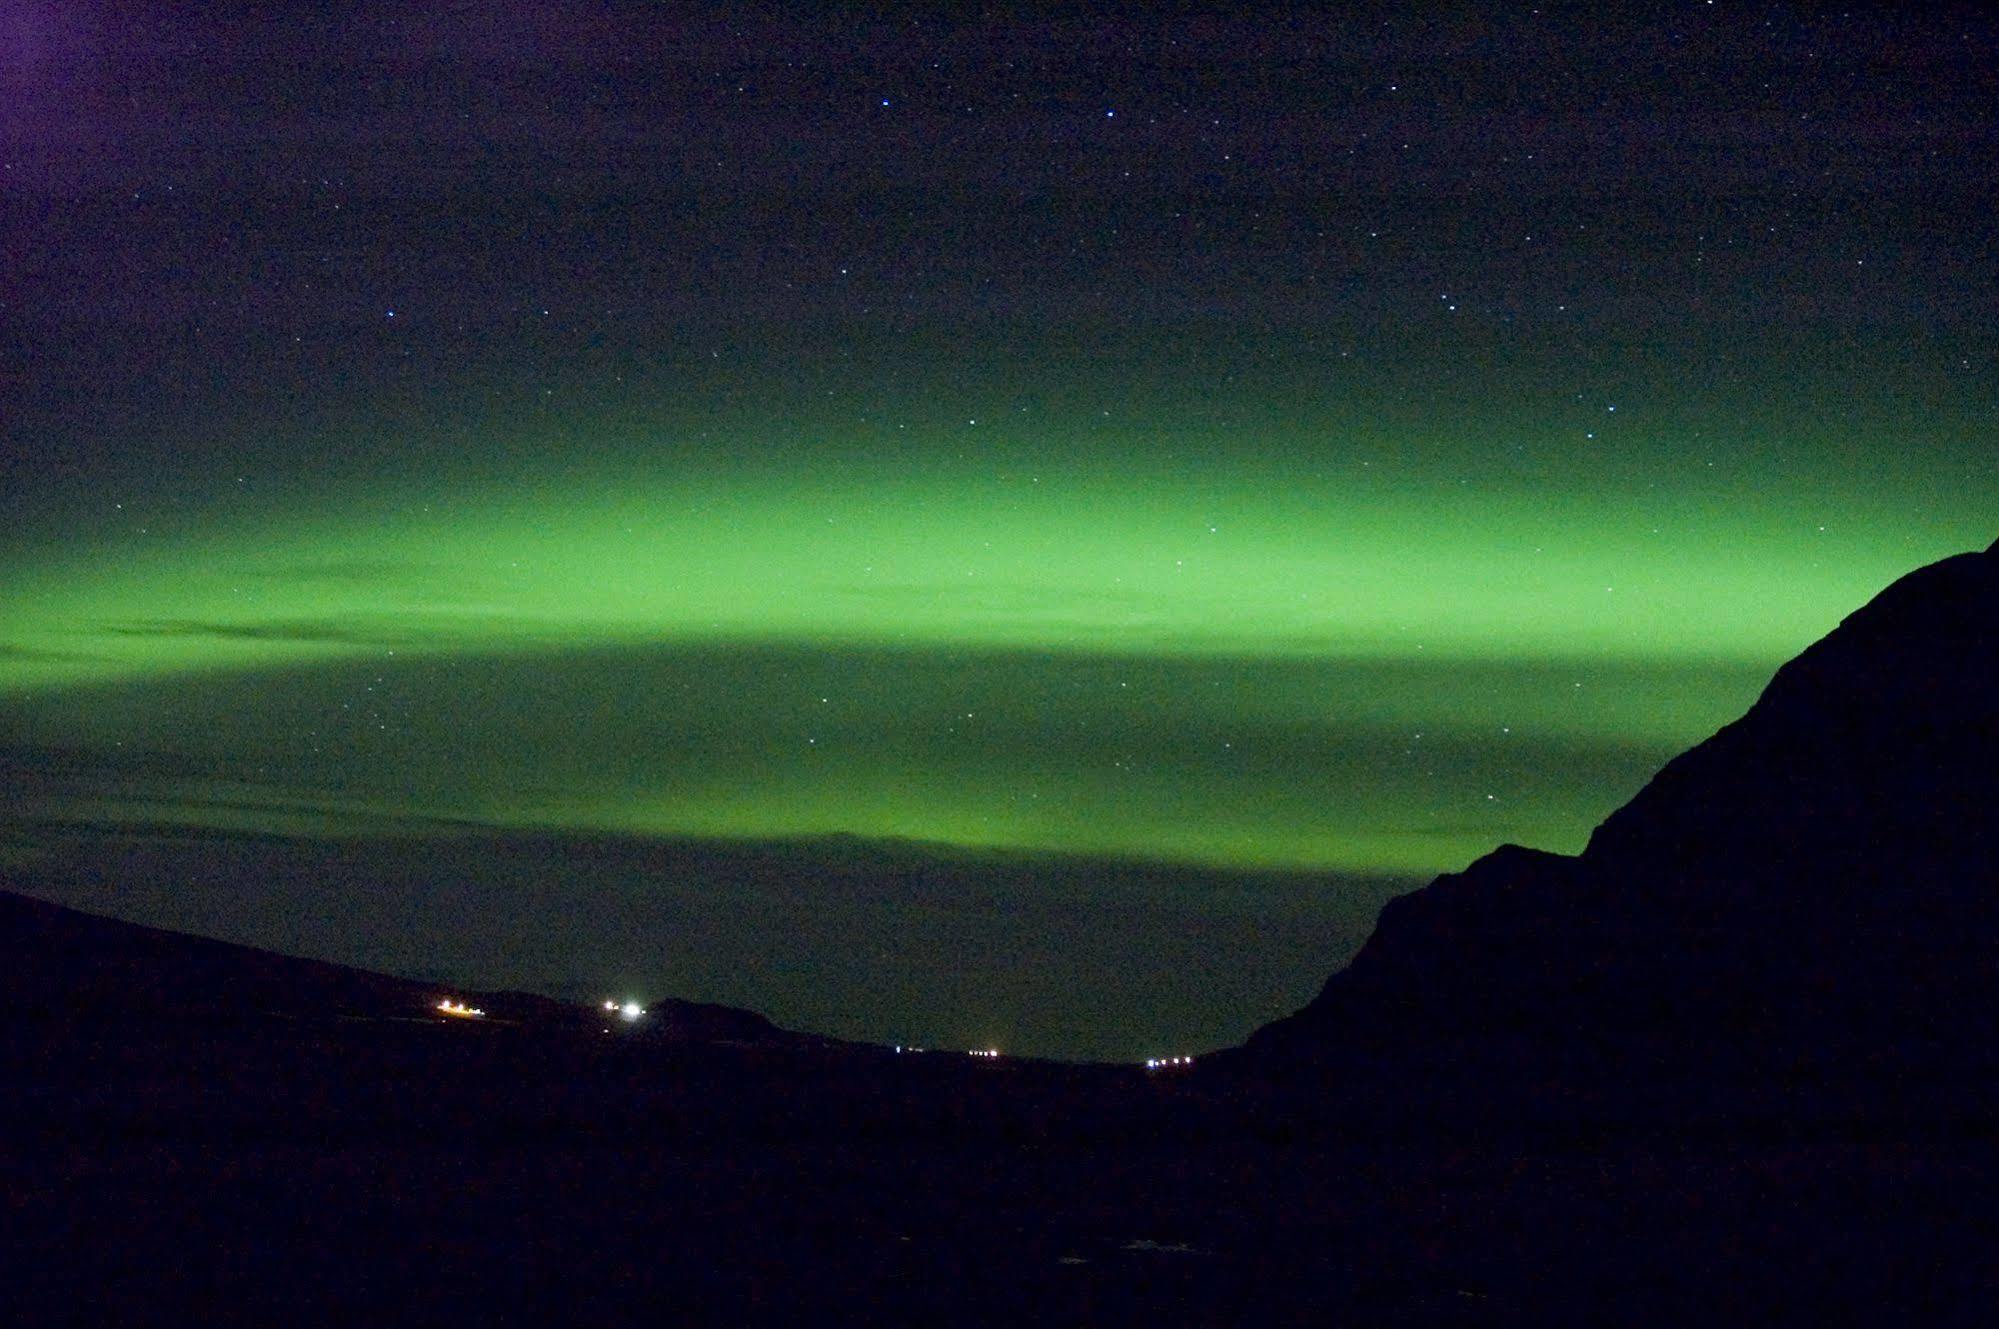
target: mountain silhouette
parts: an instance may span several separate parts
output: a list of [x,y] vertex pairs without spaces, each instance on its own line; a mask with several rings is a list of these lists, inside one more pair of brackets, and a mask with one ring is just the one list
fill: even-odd
[[[282,1021],[450,1019],[436,1008],[441,1000],[476,1008],[492,1028],[527,1028],[545,1033],[598,1031],[610,1017],[597,1007],[518,991],[486,992],[415,980],[144,926],[70,909],[32,897],[0,890],[0,999],[12,1023],[102,1021],[220,1021],[239,1023]],[[802,1044],[831,1042],[782,1030],[759,1013],[721,1005],[669,999],[649,1003],[640,1021],[620,1031],[650,1041]]]
[[1583,1101],[1608,1093],[1685,1109],[1807,1096],[1820,1103],[1926,1110],[1965,1102],[1999,1084],[1999,543],[1910,572],[1781,669],[1746,715],[1669,763],[1573,857],[1509,845],[1386,906],[1367,945],[1302,1011],[1258,1030],[1229,1062],[1293,1076],[1312,1068],[1365,1094],[1390,1086],[1443,1102],[1455,1094],[1490,1102],[1522,1093]]

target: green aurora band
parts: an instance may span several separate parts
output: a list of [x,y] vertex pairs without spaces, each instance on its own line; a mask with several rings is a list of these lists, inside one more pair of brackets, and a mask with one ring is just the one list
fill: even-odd
[[[298,830],[376,829],[401,817],[454,818],[486,826],[736,839],[843,834],[1216,865],[1426,874],[1455,867],[1504,838],[1569,850],[1667,756],[1740,713],[1775,667],[1908,567],[1990,540],[1977,504],[1852,483],[1765,485],[1744,504],[1741,474],[1666,487],[1636,481],[1593,491],[1370,465],[1362,448],[1322,471],[1175,446],[1149,462],[1079,450],[969,449],[970,422],[895,461],[829,449],[770,463],[644,462],[644,447],[614,447],[562,474],[431,476],[425,484],[228,477],[208,497],[105,491],[57,532],[16,532],[0,602],[0,712],[20,749],[100,754],[110,775],[29,780],[28,813],[42,818],[117,817]],[[118,768],[150,753],[144,778]]]

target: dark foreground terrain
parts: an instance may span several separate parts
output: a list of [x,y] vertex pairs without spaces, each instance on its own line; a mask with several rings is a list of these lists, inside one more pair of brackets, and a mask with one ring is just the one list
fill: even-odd
[[[1981,1307],[1999,1274],[1990,1122],[1490,1122],[1457,1103],[1429,1118],[1330,1114],[1279,1088],[1199,1071],[1178,1077],[811,1044],[684,1041],[561,1021],[460,1021],[395,1001],[388,981],[376,1006],[357,996],[341,1011],[258,1006],[169,1014],[44,1002],[9,1021],[3,1046],[9,1316],[22,1322],[671,1323],[691,1321],[1461,1324],[1551,1322],[1806,1322],[1863,1307],[1932,1323]],[[117,923],[60,918],[117,941]],[[8,899],[16,939],[27,915],[45,911]]]
[[[5,1314],[16,1322],[660,1323],[1987,1324],[1999,1292],[1999,547],[1914,572],[1781,672],[1749,715],[1673,763],[1574,859],[1509,848],[1390,906],[1373,941],[1310,1007],[1232,1051],[1171,1074],[894,1052],[786,1034],[748,1013],[667,1003],[629,1027],[592,1010],[519,994],[468,994],[146,930],[0,895],[0,1247],[9,1259]],[[487,1012],[461,1019],[435,1009],[447,997]]]

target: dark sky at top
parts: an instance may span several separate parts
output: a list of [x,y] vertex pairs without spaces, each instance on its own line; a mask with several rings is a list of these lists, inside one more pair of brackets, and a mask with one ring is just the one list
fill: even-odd
[[465,981],[725,999],[843,1035],[1133,1057],[1232,1039],[1297,1002],[1358,943],[1383,895],[1510,838],[1567,850],[1668,755],[1741,711],[1770,669],[1903,569],[1994,535],[1993,132],[1999,29],[1977,6],[1368,6],[1339,17],[1153,12],[1043,21],[645,5],[116,6],[6,0],[0,32],[0,765],[17,789],[0,849],[22,887],[149,920]]

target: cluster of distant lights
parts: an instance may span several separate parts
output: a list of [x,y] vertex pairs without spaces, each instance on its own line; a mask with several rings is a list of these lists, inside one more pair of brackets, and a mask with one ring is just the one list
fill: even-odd
[[[1195,1058],[1190,1055],[1148,1058],[1143,1065],[1148,1072],[1186,1068],[1193,1065]],[[983,1060],[998,1060],[1003,1054],[997,1049],[988,1048],[967,1050],[964,1055]],[[893,1045],[893,1051],[897,1054],[919,1054],[928,1050],[922,1047],[907,1045]]]
[[[638,1021],[647,1013],[640,1003],[628,1000],[623,1002],[607,999],[602,1004],[602,1010],[629,1023]],[[458,1018],[476,1018],[485,1016],[484,1010],[447,998],[439,1001],[435,1009],[446,1015]],[[1147,1059],[1144,1064],[1147,1071],[1160,1071],[1192,1066],[1194,1059],[1191,1055]],[[996,1048],[968,1049],[965,1055],[982,1060],[998,1060],[1003,1054]],[[895,1044],[893,1051],[898,1054],[919,1054],[928,1050],[922,1047]]]
[[[602,1003],[602,1010],[627,1022],[635,1022],[645,1015],[645,1008],[636,1001],[619,1001],[608,999]],[[442,999],[435,1008],[443,1014],[459,1018],[476,1018],[486,1015],[483,1010],[449,999]],[[1144,1064],[1148,1071],[1166,1070],[1191,1066],[1194,1059],[1191,1055],[1148,1059]],[[1003,1055],[997,1048],[967,1049],[966,1056],[984,1060],[997,1060]],[[926,1048],[896,1044],[893,1051],[898,1054],[916,1054],[926,1052]]]

